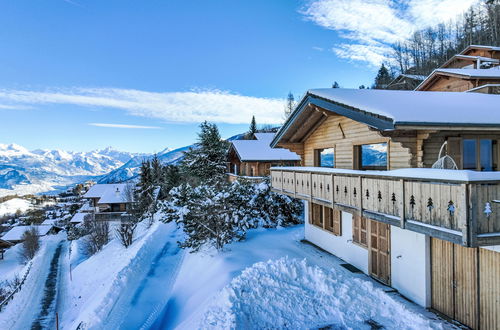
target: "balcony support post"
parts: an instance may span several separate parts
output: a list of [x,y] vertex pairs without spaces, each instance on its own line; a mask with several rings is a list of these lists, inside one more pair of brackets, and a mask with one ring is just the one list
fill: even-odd
[[293,181],[292,183],[294,187],[293,191],[294,193],[294,198],[296,198],[297,192],[297,186],[296,175],[296,171],[294,171],[293,174]]
[[362,178],[360,175],[358,178],[358,185],[357,183],[358,192],[356,197],[359,210],[359,216],[362,216],[363,214],[363,201]]
[[331,207],[333,210],[335,203],[335,192],[334,185],[335,179],[334,181],[334,176],[335,175],[331,174],[331,182],[330,180],[331,188]]
[[468,246],[473,247],[477,246],[478,222],[478,214],[480,214],[478,208],[483,206],[478,205],[479,201],[477,188],[477,184],[467,184],[468,190],[467,189],[468,195],[468,200],[470,212],[468,220],[468,225],[469,237],[468,235],[469,242]]
[[400,179],[400,184],[399,203],[400,222],[400,226],[403,230],[405,227],[405,221],[406,223],[405,216],[405,197],[406,199],[405,192],[405,183],[404,179]]
[[281,186],[281,192],[285,191],[283,190],[284,180],[283,175],[283,171],[280,171],[280,176],[281,180],[280,178]]
[[464,205],[464,210],[460,212],[458,221],[459,227],[462,231],[462,246],[469,246],[470,242],[470,228],[469,228],[472,211],[472,206],[470,202],[470,196],[469,188],[468,184],[461,184],[461,200],[460,204]]
[[313,187],[312,176],[312,172],[310,172],[309,175],[309,200],[312,204],[313,192]]

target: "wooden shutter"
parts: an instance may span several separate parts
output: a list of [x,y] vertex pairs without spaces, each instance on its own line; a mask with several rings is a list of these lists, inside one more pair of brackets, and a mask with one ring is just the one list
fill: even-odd
[[352,219],[353,227],[353,242],[360,244],[360,219],[361,217],[357,215],[353,215]]
[[319,227],[323,228],[323,227],[322,206],[314,203],[312,203],[312,210],[313,220],[313,224]]
[[333,232],[333,209],[329,207],[324,207],[323,211],[324,217],[325,229],[331,232]]
[[341,230],[341,211],[332,209],[332,213],[333,229],[333,234],[339,236],[341,236],[342,235]]

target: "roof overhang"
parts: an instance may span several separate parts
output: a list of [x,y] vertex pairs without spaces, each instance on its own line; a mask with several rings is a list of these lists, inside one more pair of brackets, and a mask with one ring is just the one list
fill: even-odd
[[[441,77],[451,77],[458,78],[466,80],[473,79],[481,79],[486,80],[491,79],[495,80],[500,78],[499,76],[477,76],[465,73],[450,72],[440,71],[440,69],[435,69],[430,75],[415,88],[415,91],[422,91],[424,87],[427,87],[431,83]],[[486,70],[485,68],[480,70]]]
[[[293,129],[302,129],[303,133],[302,137],[298,137],[299,140],[304,137],[322,121],[322,117],[329,114],[347,117],[355,121],[363,123],[369,126],[382,131],[390,130],[394,130],[394,123],[392,119],[365,111],[351,106],[322,98],[308,92],[302,99],[294,111],[276,134],[271,143],[271,147],[276,147],[281,140]],[[286,141],[292,143],[301,141]]]

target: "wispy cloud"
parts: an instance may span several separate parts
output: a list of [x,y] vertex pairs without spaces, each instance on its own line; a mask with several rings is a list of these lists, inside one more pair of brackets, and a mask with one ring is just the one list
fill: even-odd
[[121,109],[130,115],[154,118],[170,122],[201,122],[206,120],[213,122],[237,124],[248,123],[254,114],[258,122],[271,124],[281,122],[284,101],[280,99],[251,97],[218,90],[206,90],[182,92],[172,92],[160,93],[128,89],[104,88],[71,88],[69,89],[54,89],[46,91],[32,91],[5,89],[0,89],[0,101],[18,106],[44,104],[69,104],[90,107],[112,108]]
[[103,123],[90,123],[87,125],[99,127],[113,128],[117,128],[136,129],[162,129],[162,127],[154,126],[133,125],[125,124],[121,124]]
[[331,48],[339,57],[359,61],[364,61],[376,66],[380,65],[393,43],[409,38],[415,31],[444,22],[452,20],[480,0],[408,0],[404,1],[376,0],[311,0],[305,7],[301,9],[301,13],[309,20],[322,27],[337,31],[344,42]]
[[32,107],[24,105],[23,106],[19,105],[18,105],[0,104],[0,110],[23,110],[32,109]]

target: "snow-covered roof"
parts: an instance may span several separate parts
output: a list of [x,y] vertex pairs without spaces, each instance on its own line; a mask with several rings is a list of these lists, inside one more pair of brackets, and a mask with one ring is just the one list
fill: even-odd
[[236,152],[241,161],[297,161],[301,159],[297,154],[286,149],[278,148],[271,148],[270,144],[276,133],[255,133],[256,140],[236,140],[232,141],[232,146]]
[[55,223],[61,219],[47,219],[45,220],[41,223],[41,225],[46,226],[55,226]]
[[127,192],[127,184],[96,184],[89,189],[83,196],[85,198],[99,198],[98,203],[102,204],[113,203],[125,203],[130,202]]
[[484,45],[470,45],[467,47],[460,53],[461,55],[466,53],[467,52],[472,49],[484,49],[494,51],[500,51],[500,47],[496,46]]
[[431,75],[442,73],[447,74],[457,75],[469,78],[500,78],[500,67],[495,67],[487,69],[458,69],[460,68],[452,69],[436,69]]
[[83,222],[85,217],[88,213],[76,213],[72,218],[70,221],[72,223],[79,223]]
[[[295,110],[276,135],[271,144],[276,146],[285,133],[289,134],[306,124],[307,118],[315,114],[312,108],[316,107],[354,120],[363,123],[380,130],[393,130],[402,126],[445,126],[450,128],[457,127],[500,127],[500,95],[496,95],[477,93],[412,91],[394,90],[354,89],[326,88],[322,89],[313,89],[308,91]],[[295,129],[286,133],[292,125]]]
[[45,236],[52,228],[52,226],[46,225],[41,225],[37,226],[16,226],[14,227],[2,236],[2,239],[8,241],[18,241],[22,240],[22,236],[25,232],[31,228],[36,228],[38,231],[39,236]]

